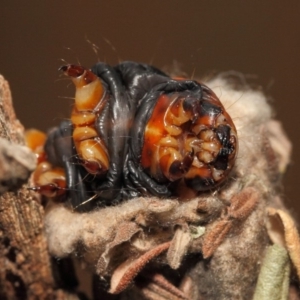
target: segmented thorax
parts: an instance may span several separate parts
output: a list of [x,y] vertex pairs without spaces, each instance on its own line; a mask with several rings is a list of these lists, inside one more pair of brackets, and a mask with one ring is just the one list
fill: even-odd
[[109,155],[105,144],[96,131],[95,124],[96,119],[103,110],[107,102],[106,92],[106,88],[102,81],[93,73],[89,70],[81,66],[71,65],[67,65],[60,68],[67,76],[71,77],[76,89],[75,98],[75,102],[71,116],[71,119],[74,127],[73,138],[79,160],[89,173],[97,175],[102,175],[106,173],[109,167]]

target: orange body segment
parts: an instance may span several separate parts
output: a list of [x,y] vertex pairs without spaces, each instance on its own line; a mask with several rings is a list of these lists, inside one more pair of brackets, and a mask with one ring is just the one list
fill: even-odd
[[32,179],[34,186],[32,189],[38,192],[47,197],[51,198],[59,196],[65,193],[66,184],[65,171],[61,168],[54,168],[47,160],[46,155],[44,151],[44,145],[46,140],[46,136],[43,132],[33,129],[32,129],[25,132],[25,139],[28,147],[37,155],[38,161],[38,165],[36,169],[32,175]]
[[99,136],[95,128],[96,117],[101,113],[107,101],[105,85],[102,82],[95,74],[81,66],[71,65],[61,67],[61,69],[67,76],[71,77],[76,89],[74,106],[71,117],[74,128],[73,134],[73,138],[79,160],[89,173],[96,175],[103,175],[108,171],[109,165],[109,156],[105,145]]
[[46,139],[46,134],[41,131],[34,129],[30,129],[25,132],[25,140],[27,145],[35,154],[37,158],[37,163],[39,163],[45,160],[46,159],[44,149],[43,149]]

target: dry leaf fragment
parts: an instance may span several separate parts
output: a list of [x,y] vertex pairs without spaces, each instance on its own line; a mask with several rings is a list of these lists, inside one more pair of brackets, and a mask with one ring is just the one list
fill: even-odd
[[149,211],[150,211],[157,214],[162,213],[168,212],[174,209],[178,206],[178,201],[166,199],[165,198],[163,202],[161,201],[156,201],[155,199],[151,199],[148,204],[147,206]]
[[171,268],[176,269],[178,269],[184,256],[187,252],[189,246],[192,240],[192,235],[191,237],[190,231],[187,225],[185,226],[178,226],[176,230],[169,249],[168,248],[167,259],[169,264]]
[[207,232],[204,236],[202,250],[203,256],[205,259],[210,257],[218,247],[221,244],[228,233],[232,226],[232,222],[226,219],[224,219],[217,222],[210,231]]
[[111,286],[109,292],[113,294],[117,294],[121,292],[127,288],[138,274],[150,260],[156,257],[166,250],[170,247],[170,242],[166,242],[155,247],[144,254],[138,258],[134,260],[129,259],[120,265],[114,272],[111,278]]
[[279,121],[275,120],[270,120],[267,124],[268,133],[268,137],[270,141],[273,150],[277,155],[279,159],[279,172],[283,174],[289,164],[291,159],[292,145],[290,141],[287,137],[282,127],[282,125]]
[[241,219],[241,220],[245,219],[249,216],[256,206],[258,202],[259,198],[259,194],[257,190],[252,187],[248,187],[236,195],[232,197],[231,202],[231,204],[228,210],[230,216],[236,219]]
[[273,217],[277,215],[282,223],[284,230],[284,235],[285,245],[288,251],[290,257],[297,271],[298,278],[300,278],[300,241],[297,229],[296,228],[294,221],[289,214],[280,209],[268,208],[268,212],[270,216],[274,216]]
[[122,222],[119,226],[116,235],[114,239],[111,243],[107,244],[105,252],[102,254],[97,263],[97,274],[101,274],[106,269],[108,264],[109,264],[110,260],[111,251],[117,246],[125,242],[130,240],[137,232],[141,231],[141,229],[136,223],[132,222]]
[[145,293],[146,290],[149,290],[156,294],[157,298],[153,298],[156,299],[162,297],[164,297],[164,299],[175,299],[173,300],[182,299],[188,299],[182,291],[176,287],[165,278],[165,277],[160,274],[154,273],[150,274],[143,274],[143,277],[145,277],[151,282],[142,288],[142,292]]
[[195,285],[191,277],[187,275],[185,275],[185,276],[181,282],[179,288],[184,294],[188,299],[194,299],[199,298],[194,295],[195,293]]
[[141,290],[142,296],[143,294],[145,298],[143,299],[152,300],[167,300],[165,299],[171,300],[175,300],[186,299],[184,298],[178,297],[174,295],[168,291],[162,288],[158,285],[154,283],[149,283],[146,287]]
[[26,183],[31,173],[36,167],[36,158],[29,148],[15,143],[8,142],[6,139],[0,138],[0,195],[7,191],[14,190],[20,188],[22,184]]
[[202,249],[203,257],[206,258],[210,257],[218,247],[223,241],[231,228],[233,224],[233,220],[229,218],[240,220],[244,220],[252,213],[256,206],[258,202],[259,198],[259,194],[257,190],[252,187],[246,187],[243,191],[232,197],[231,201],[231,205],[228,209],[228,215],[221,220],[216,223],[204,236]]

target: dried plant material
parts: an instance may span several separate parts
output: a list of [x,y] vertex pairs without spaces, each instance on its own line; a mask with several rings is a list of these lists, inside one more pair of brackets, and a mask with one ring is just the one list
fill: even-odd
[[[156,285],[152,283],[151,282],[148,286],[142,289],[135,288],[137,295],[135,295],[134,299],[138,299],[157,300],[167,300],[165,299],[174,300],[179,300],[179,298],[173,295]],[[124,298],[127,300],[130,298]],[[124,299],[123,297],[122,300]]]
[[243,221],[250,215],[255,208],[258,202],[259,198],[259,194],[257,190],[252,187],[245,187],[242,191],[231,198],[231,204],[228,209],[227,215],[224,215],[222,220],[217,222],[208,230],[203,239],[202,253],[204,258],[209,258],[223,241],[226,237],[232,227],[234,227],[236,223],[234,219]]
[[188,299],[197,299],[197,292],[193,281],[190,276],[185,276],[181,282],[179,288],[187,298]]
[[2,75],[0,75],[0,112],[1,110],[0,119],[0,136],[8,141],[12,143],[20,144],[24,144],[24,128],[20,122],[17,118],[13,106],[11,92],[8,83]]
[[[268,234],[273,244],[277,244],[283,247],[285,247],[285,240],[284,231],[284,227],[282,222],[276,213],[277,210],[273,208],[268,207],[268,215],[267,224]],[[272,212],[274,213],[272,216]]]
[[148,262],[159,255],[170,247],[170,242],[167,242],[156,247],[150,250],[143,255],[138,258],[134,260],[130,259],[121,264],[114,272],[111,279],[110,293],[117,294],[121,292],[127,288],[131,284],[133,280],[138,274],[145,266]]
[[[116,206],[107,207],[99,210],[88,213],[79,213],[73,212],[63,205],[50,204],[47,209],[47,215],[45,221],[50,250],[52,254],[58,257],[64,257],[79,250],[79,245],[83,246],[84,252],[81,252],[85,259],[96,264],[100,257],[105,253],[106,266],[109,266],[109,253],[113,253],[118,244],[113,242],[116,237],[120,241],[125,241],[128,237],[128,233],[125,233],[123,224],[129,224],[137,230],[137,226],[142,234],[135,236],[134,240],[131,240],[130,246],[133,253],[141,253],[146,252],[159,244],[163,241],[170,241],[174,234],[173,229],[176,225],[183,226],[187,226],[187,221],[192,226],[197,227],[196,225],[207,220],[207,215],[197,214],[197,208],[200,197],[187,202],[180,203],[175,200],[169,200],[154,198],[139,198],[133,199]],[[99,275],[105,276],[110,274],[107,269]],[[126,260],[128,252],[124,252],[122,260]]]
[[96,269],[98,274],[100,274],[104,272],[107,267],[109,262],[110,262],[110,258],[113,254],[111,253],[114,248],[119,245],[130,240],[136,233],[141,231],[141,230],[137,225],[136,223],[130,222],[124,222],[122,223],[121,223],[115,237],[113,241],[107,245],[106,250],[102,255],[98,261]]
[[153,294],[152,299],[161,299],[159,298],[168,299],[172,299],[176,300],[183,299],[189,299],[185,294],[184,292],[177,288],[171,283],[163,276],[157,273],[151,274],[146,273],[148,274],[143,273],[142,275],[147,279],[148,279],[149,283],[146,285],[140,285],[140,289],[142,294]]
[[206,233],[203,239],[202,254],[205,259],[210,257],[224,240],[230,229],[231,229],[232,225],[231,221],[225,219],[218,222],[213,226],[208,233]]
[[200,198],[196,209],[196,213],[202,216],[203,220],[206,217],[205,221],[208,222],[211,220],[217,220],[224,208],[224,203],[221,202],[219,198],[212,196],[208,196],[204,198]]
[[231,202],[231,204],[228,210],[228,212],[229,216],[236,219],[240,219],[242,220],[247,218],[254,209],[256,206],[259,200],[259,194],[257,190],[256,191],[253,187],[250,187],[246,188],[240,193],[232,197]]
[[170,300],[174,300],[187,299],[184,297],[179,297],[175,295],[167,290],[158,285],[159,284],[153,283],[152,282],[148,284],[146,288],[143,288],[140,292],[146,299],[155,300],[163,300],[167,299]]
[[[269,208],[268,211],[270,216],[273,217],[279,217],[278,221],[282,222],[283,227],[284,231],[284,236],[285,246],[288,252],[293,264],[297,270],[298,278],[300,278],[300,241],[298,232],[296,228],[294,220],[291,218],[289,214],[282,210],[271,208]],[[271,235],[272,237],[272,232]]]
[[292,150],[292,145],[285,133],[280,122],[275,120],[270,120],[267,124],[268,133],[268,137],[274,152],[277,153],[279,161],[279,171],[282,175],[285,172],[287,167],[290,163],[291,154]]
[[228,299],[242,299],[247,300],[252,298],[257,278],[260,268],[260,261],[263,256],[265,248],[270,244],[264,224],[265,212],[262,208],[265,206],[261,201],[247,219],[237,223],[237,225],[232,227],[230,232],[218,247],[212,251],[214,253],[208,259],[200,260],[195,263],[187,275],[192,278],[196,291],[192,290],[193,299],[207,299],[211,300]]
[[172,284],[163,276],[159,274],[155,274],[150,277],[151,281],[155,283],[166,290],[167,290],[174,295],[181,299],[185,299],[186,297],[184,293],[179,289],[177,288]]
[[265,255],[258,279],[254,295],[253,300],[288,300],[289,283],[290,267],[289,257],[287,251],[282,247],[278,245],[269,246]]
[[8,141],[0,137],[0,194],[3,194],[4,192],[14,190],[20,188],[22,184],[26,183],[30,175],[34,170],[36,165],[36,159],[34,154],[27,147],[20,145],[8,142]]
[[163,203],[159,201],[158,201],[154,198],[150,199],[147,205],[148,210],[151,212],[155,213],[156,215],[160,213],[167,213],[171,211],[177,207],[179,202],[166,199],[165,200]]
[[192,237],[189,229],[188,226],[178,226],[175,231],[174,237],[173,238],[169,249],[167,253],[167,260],[170,267],[174,269],[178,269],[180,267],[182,260],[184,256],[187,252],[190,244],[192,240]]

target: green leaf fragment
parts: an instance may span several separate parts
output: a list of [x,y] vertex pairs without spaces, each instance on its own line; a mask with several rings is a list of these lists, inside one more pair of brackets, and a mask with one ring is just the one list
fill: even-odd
[[287,300],[288,298],[289,281],[290,273],[290,262],[289,258],[288,253],[284,247],[275,244],[269,247],[268,247],[259,275],[254,295],[253,300]]

